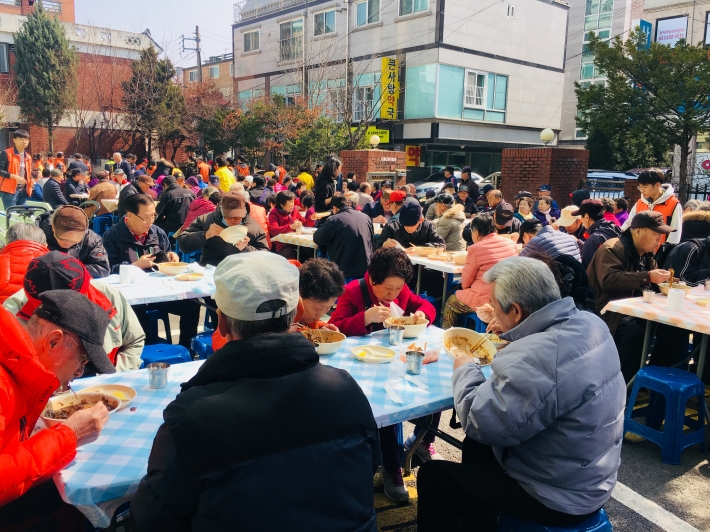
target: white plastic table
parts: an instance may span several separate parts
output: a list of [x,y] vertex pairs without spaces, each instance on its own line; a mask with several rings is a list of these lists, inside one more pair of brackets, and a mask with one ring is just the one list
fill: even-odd
[[189,266],[188,272],[204,273],[204,277],[198,281],[177,281],[174,276],[168,276],[159,272],[155,272],[148,274],[144,282],[133,284],[120,284],[119,275],[114,274],[104,278],[94,280],[94,282],[108,284],[119,290],[126,299],[130,305],[136,305],[197,298],[204,297],[210,297],[215,293],[214,276],[214,267],[204,268],[196,263]]
[[443,313],[447,298],[447,292],[450,275],[460,275],[464,267],[451,262],[439,261],[411,254],[409,256],[411,263],[418,266],[416,294],[420,293],[421,276],[424,267],[433,270],[443,272],[444,282],[442,296],[441,316]]
[[297,246],[297,260],[300,260],[300,255],[301,247],[310,248],[314,250],[314,258],[318,247],[313,240],[313,234],[301,234],[299,235],[295,233],[289,233],[281,234],[271,238],[271,242],[276,242],[293,245]]
[[[137,391],[137,396],[128,407],[111,415],[107,424],[96,441],[79,448],[75,460],[55,476],[54,480],[65,501],[77,507],[96,527],[107,527],[116,508],[131,499],[147,469],[147,464],[155,435],[163,420],[163,411],[179,392],[181,384],[195,375],[203,360],[170,366],[168,387],[161,390],[150,389],[146,370],[99,376],[75,381],[73,386],[76,390],[102,383],[113,383],[131,386]],[[358,383],[369,400],[376,423],[380,427],[440,412],[453,406],[451,378],[454,364],[442,348],[438,362],[424,365],[421,375],[413,377],[420,385],[415,385],[403,378],[405,364],[397,359],[389,364],[377,365],[363,363],[354,359],[351,348],[362,345],[373,344],[389,345],[385,330],[367,336],[348,338],[339,351],[332,355],[320,357],[321,363],[348,371]],[[405,340],[402,347],[416,341],[418,345],[440,343],[443,330],[430,326],[417,340]],[[402,402],[397,404],[384,389],[386,382]],[[490,374],[490,367],[485,367],[483,372],[487,378]]]
[[102,199],[101,201],[102,205],[106,208],[109,213],[111,213],[117,210],[118,206],[118,199]]

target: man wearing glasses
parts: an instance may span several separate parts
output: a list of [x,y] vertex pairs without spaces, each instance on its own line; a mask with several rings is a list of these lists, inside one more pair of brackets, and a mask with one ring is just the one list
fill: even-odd
[[0,526],[16,530],[43,529],[51,523],[53,513],[85,522],[81,514],[63,503],[51,478],[73,460],[78,446],[87,441],[104,427],[109,413],[101,401],[90,408],[73,413],[64,423],[32,434],[39,416],[51,395],[60,385],[81,376],[86,365],[95,372],[106,373],[116,372],[103,347],[109,320],[109,314],[82,294],[71,290],[51,290],[39,295],[40,303],[28,321],[18,320],[7,310],[0,308],[0,393]]
[[[153,223],[157,217],[154,200],[146,194],[139,193],[129,196],[125,202],[126,215],[103,235],[103,240],[112,273],[119,273],[120,265],[133,265],[150,273],[157,262],[179,262],[179,256],[172,251],[167,234]],[[149,331],[150,321],[146,313],[149,310],[161,310],[180,316],[180,345],[190,349],[190,341],[197,333],[200,307],[195,301],[181,300],[147,305],[134,305],[133,308],[145,332]],[[155,338],[148,338],[147,343],[155,343]]]
[[668,235],[662,235],[661,245],[667,242],[671,244],[677,244],[681,241],[682,225],[682,206],[675,196],[674,190],[671,184],[664,184],[665,176],[662,170],[655,167],[641,172],[638,176],[638,189],[641,193],[641,197],[632,208],[625,223],[622,227],[622,231],[626,231],[631,225],[632,220],[637,213],[645,211],[655,211],[661,213],[665,224],[669,225],[674,231]]

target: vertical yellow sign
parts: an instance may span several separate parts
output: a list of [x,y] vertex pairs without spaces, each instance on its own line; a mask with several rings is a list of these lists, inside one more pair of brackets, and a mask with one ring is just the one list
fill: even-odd
[[400,86],[398,74],[398,59],[382,58],[381,86],[382,98],[382,103],[380,111],[380,119],[395,120],[397,117],[397,110],[400,91]]

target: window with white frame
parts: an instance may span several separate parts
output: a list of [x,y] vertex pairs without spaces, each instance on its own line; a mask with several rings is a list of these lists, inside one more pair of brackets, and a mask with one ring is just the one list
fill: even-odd
[[192,82],[196,82],[198,79],[198,74],[197,70],[191,70],[193,71],[189,71],[189,81]]
[[400,4],[399,15],[401,16],[414,14],[415,13],[427,11],[428,9],[429,0],[400,0]]
[[218,79],[219,77],[220,70],[218,65],[214,66],[210,66],[209,69],[209,77],[212,79]]
[[360,27],[369,24],[379,22],[380,18],[380,0],[364,0],[356,3],[356,26]]
[[486,101],[486,73],[467,70],[466,72],[465,91],[464,106],[468,108],[484,108]]
[[335,19],[336,13],[334,9],[319,13],[314,15],[314,36],[320,36],[335,33]]
[[280,61],[290,61],[303,57],[303,19],[300,18],[286,22],[280,24]]
[[329,89],[327,93],[326,105],[324,110],[326,115],[339,122],[345,121],[346,93],[344,87],[338,87],[340,88]]
[[373,111],[374,99],[374,86],[366,86],[364,87],[355,87],[353,94],[353,121],[358,122],[370,119]]
[[254,51],[260,48],[259,30],[244,33],[244,52],[249,52]]

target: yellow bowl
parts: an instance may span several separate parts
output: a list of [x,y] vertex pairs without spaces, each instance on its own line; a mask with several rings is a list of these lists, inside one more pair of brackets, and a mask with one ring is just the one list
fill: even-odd
[[400,326],[404,328],[404,332],[403,337],[409,339],[416,338],[425,331],[426,327],[429,325],[429,321],[422,318],[418,318],[417,322],[413,324],[413,318],[411,317],[389,318],[384,322],[386,327],[396,326]]
[[467,257],[467,253],[465,252],[461,252],[453,255],[452,258],[453,262],[458,265],[465,265]]
[[[346,338],[344,334],[334,331],[320,329],[314,333],[313,330],[301,330],[300,332],[314,344],[317,353],[322,356],[332,354],[339,350]],[[322,343],[320,340],[322,338]]]
[[60,410],[76,404],[81,404],[84,400],[88,403],[94,403],[105,399],[114,408],[109,411],[109,416],[120,409],[122,404],[121,400],[114,396],[106,393],[94,393],[78,392],[75,394],[71,393],[51,397],[42,412],[40,416],[46,426],[49,428],[58,424],[64,423],[65,419],[57,419],[46,416],[50,412]]
[[[456,358],[458,354],[453,341],[455,337],[464,338],[468,341],[469,345],[473,346],[479,342],[484,335],[469,329],[456,327],[447,330],[442,337],[442,342],[447,353],[452,359]],[[495,357],[497,350],[490,340],[485,340],[479,348],[483,350],[490,361]],[[482,362],[480,365],[487,365],[491,362],[485,363]]]
[[422,257],[426,257],[436,253],[437,249],[438,248],[422,246],[419,246],[414,248],[415,252],[415,254]]
[[[680,289],[689,292],[691,291],[693,287],[686,285],[681,285],[677,283],[674,282],[672,289]],[[658,285],[661,292],[663,294],[667,296],[669,291],[669,285],[666,281],[666,283],[662,283]]]
[[161,272],[167,275],[178,275],[184,273],[187,269],[190,264],[182,262],[173,263],[168,262],[162,263],[155,264]]

